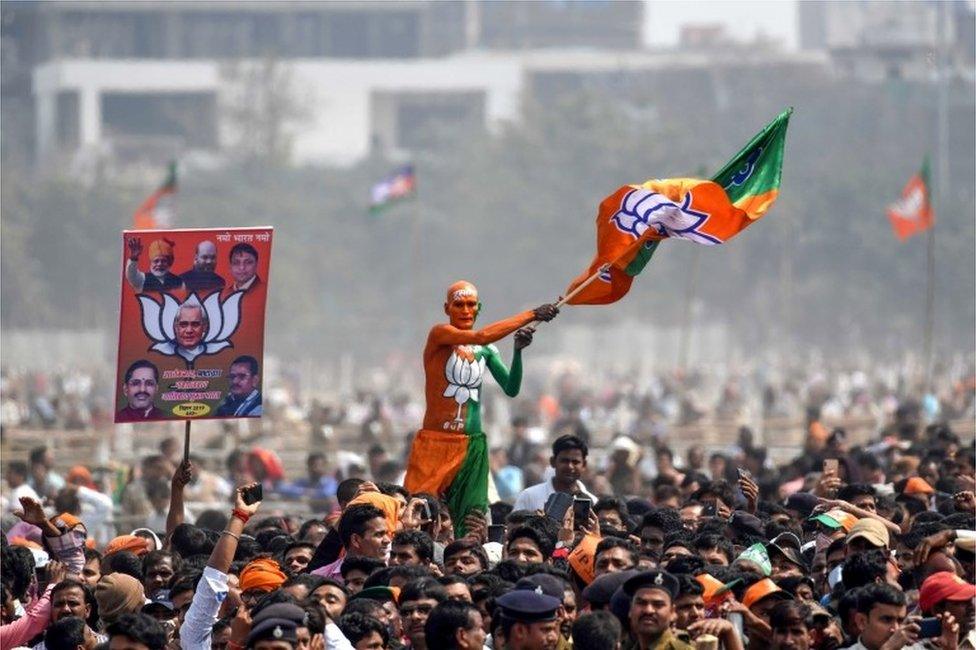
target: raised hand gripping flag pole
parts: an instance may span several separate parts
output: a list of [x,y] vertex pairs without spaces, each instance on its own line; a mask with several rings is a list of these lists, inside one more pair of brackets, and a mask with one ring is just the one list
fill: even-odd
[[791,108],[784,111],[768,124],[710,180],[686,178],[648,180],[641,184],[622,186],[602,201],[597,214],[597,252],[589,268],[569,285],[566,296],[557,304],[606,304],[615,302],[627,294],[635,276],[645,268],[662,240],[670,238],[685,239],[702,245],[716,245],[724,243],[761,218],[778,198],[787,127],[792,112]]

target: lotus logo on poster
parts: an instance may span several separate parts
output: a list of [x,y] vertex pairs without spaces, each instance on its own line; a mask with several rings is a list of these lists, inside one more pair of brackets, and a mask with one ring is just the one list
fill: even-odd
[[144,294],[138,296],[142,314],[142,325],[147,336],[155,342],[149,349],[170,356],[180,356],[190,365],[198,356],[214,354],[232,345],[229,339],[237,329],[240,318],[240,302],[244,292],[240,291],[232,294],[222,303],[218,293],[211,294],[201,302],[195,292],[180,304],[171,294],[163,294],[163,302],[159,303]]

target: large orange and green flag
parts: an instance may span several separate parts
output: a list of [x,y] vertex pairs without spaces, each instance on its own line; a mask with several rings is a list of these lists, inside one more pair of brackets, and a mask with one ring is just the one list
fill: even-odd
[[895,234],[901,241],[930,228],[934,223],[935,215],[930,203],[929,184],[929,161],[926,157],[920,170],[911,177],[903,189],[899,200],[887,208],[887,214]]
[[579,289],[567,302],[571,304],[605,304],[617,301],[628,292],[635,276],[645,268],[662,240],[669,238],[685,239],[703,245],[722,244],[762,217],[770,208],[779,193],[787,127],[792,111],[786,109],[767,125],[710,180],[692,178],[652,179],[638,185],[627,185],[619,188],[600,203],[596,220],[597,232],[597,253],[587,271],[574,280],[567,290],[567,296]]
[[163,184],[148,197],[137,209],[133,216],[133,229],[149,229],[166,228],[173,225],[173,215],[175,211],[175,196],[177,189],[176,162],[171,162],[168,167],[168,172]]

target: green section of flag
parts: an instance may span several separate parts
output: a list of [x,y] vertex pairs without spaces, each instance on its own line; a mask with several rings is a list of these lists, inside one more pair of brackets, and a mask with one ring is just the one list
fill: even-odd
[[736,203],[744,197],[760,195],[780,187],[786,132],[793,109],[788,107],[767,125],[711,179],[724,188],[732,203]]
[[641,246],[640,250],[637,254],[624,270],[626,274],[633,277],[640,273],[651,259],[659,244],[660,240],[649,241],[646,245]]
[[930,164],[929,157],[927,154],[924,158],[922,166],[919,172],[919,175],[922,181],[925,186],[927,193],[930,193]]

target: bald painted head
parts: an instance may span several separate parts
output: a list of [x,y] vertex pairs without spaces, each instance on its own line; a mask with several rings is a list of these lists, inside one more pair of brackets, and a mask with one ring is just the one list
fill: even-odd
[[470,282],[462,280],[452,284],[447,291],[444,309],[450,320],[451,325],[459,329],[471,330],[476,319],[481,306],[479,301],[477,288]]

